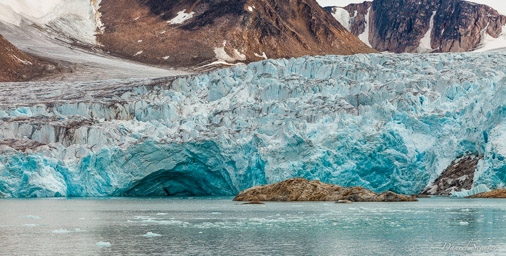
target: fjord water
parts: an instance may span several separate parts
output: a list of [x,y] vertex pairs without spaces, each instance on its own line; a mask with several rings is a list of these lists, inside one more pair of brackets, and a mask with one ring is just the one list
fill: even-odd
[[61,254],[84,255],[139,255],[143,254],[174,255],[474,255],[506,255],[506,201],[482,199],[478,200],[441,198],[422,199],[418,202],[402,203],[365,203],[339,204],[328,202],[267,203],[263,205],[244,205],[239,202],[234,202],[228,197],[206,198],[117,198],[95,199],[14,199],[0,200],[0,255],[56,255]]

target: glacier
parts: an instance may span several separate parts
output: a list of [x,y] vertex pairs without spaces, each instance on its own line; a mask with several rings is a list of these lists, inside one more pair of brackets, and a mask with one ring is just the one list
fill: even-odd
[[344,56],[324,56],[269,60],[193,75],[152,79],[135,79],[86,82],[41,82],[0,84],[0,197],[165,196],[233,195],[252,186],[278,182],[295,176],[346,186],[361,186],[379,192],[388,190],[408,194],[418,193],[438,177],[453,160],[469,153],[481,156],[474,179],[475,186],[484,185],[491,189],[503,187],[506,180],[506,53],[453,53],[449,54],[379,54]]

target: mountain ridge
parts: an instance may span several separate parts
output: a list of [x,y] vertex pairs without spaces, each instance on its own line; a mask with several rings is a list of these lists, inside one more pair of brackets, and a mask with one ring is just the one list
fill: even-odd
[[[388,1],[384,0],[375,0],[371,2],[367,1],[359,4],[351,4],[343,8],[339,7],[327,7],[326,10],[334,14],[333,16],[341,22],[347,24],[351,32],[357,36],[367,34],[367,37],[363,37],[372,47],[379,51],[386,51],[398,53],[407,52],[452,52],[481,51],[492,50],[506,47],[506,16],[502,15],[490,6],[461,0],[441,0],[437,1],[425,0]],[[350,15],[343,15],[343,9]],[[367,18],[370,22],[364,22]]]

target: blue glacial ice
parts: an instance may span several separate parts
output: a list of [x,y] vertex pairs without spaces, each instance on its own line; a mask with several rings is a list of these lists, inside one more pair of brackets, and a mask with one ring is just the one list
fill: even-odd
[[460,197],[462,198],[473,195],[486,192],[490,192],[491,191],[485,184],[481,184],[479,185],[474,187],[468,190],[464,190],[452,193],[452,197]]
[[149,80],[138,79],[75,83],[30,83],[2,84],[0,95],[0,197],[104,196],[231,195],[251,186],[277,182],[293,177],[302,177],[345,186],[359,185],[377,192],[389,190],[407,194],[418,193],[441,174],[455,158],[468,154],[482,155],[475,177],[475,186],[483,184],[492,189],[505,186],[506,178],[506,54],[466,53],[462,54],[425,54],[330,56],[270,60],[184,77]]

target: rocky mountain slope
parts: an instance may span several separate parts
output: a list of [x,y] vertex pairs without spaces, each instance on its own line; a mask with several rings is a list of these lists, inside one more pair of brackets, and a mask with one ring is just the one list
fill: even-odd
[[0,34],[0,82],[5,82],[24,81],[57,71],[57,67],[53,64],[35,57],[29,55],[19,50],[9,42]]
[[158,0],[102,0],[99,9],[103,30],[96,38],[103,49],[120,56],[144,62],[171,66],[188,67],[199,66],[212,63],[221,64],[257,61],[271,58],[296,57],[306,55],[349,54],[374,52],[349,32],[319,6],[315,0],[296,1],[292,0],[207,0],[203,1],[189,0],[170,1]]
[[343,8],[339,7],[330,7],[326,8],[337,19],[355,35],[378,51],[387,51],[399,53],[404,52],[461,52],[477,50],[492,50],[500,48],[506,48],[506,16],[500,14],[490,6],[459,0],[373,0],[375,1],[349,5]]

